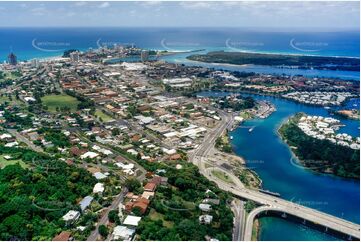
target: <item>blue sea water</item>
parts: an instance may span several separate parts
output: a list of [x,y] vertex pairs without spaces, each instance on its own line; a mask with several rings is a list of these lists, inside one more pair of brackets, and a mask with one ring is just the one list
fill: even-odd
[[[308,32],[310,33],[253,31],[241,29],[186,28],[0,28],[0,61],[4,61],[11,49],[21,60],[49,57],[62,55],[63,51],[67,49],[74,49],[85,50],[103,45],[124,44],[133,44],[143,48],[176,51],[182,51],[200,49],[207,49],[203,52],[214,50],[239,51],[248,51],[272,53],[305,54],[328,56],[344,56],[359,57],[360,49],[360,40],[358,32]],[[231,133],[234,137],[232,144],[235,152],[246,159],[249,167],[255,170],[261,177],[265,189],[280,193],[282,197],[329,213],[359,223],[360,204],[360,182],[324,175],[316,174],[290,162],[291,153],[287,146],[277,137],[276,130],[284,119],[293,114],[300,111],[317,115],[328,115],[327,111],[322,108],[308,106],[277,98],[261,96],[253,96],[257,99],[268,100],[276,105],[277,111],[268,118],[264,120],[257,119],[245,122],[244,126],[256,126],[250,134],[247,129],[238,128]],[[204,64],[185,60],[189,53],[169,56],[162,58],[167,61],[189,65],[199,65],[221,69],[293,75],[302,74],[308,76],[323,76],[359,80],[360,72],[326,71],[281,69],[262,66],[237,66]],[[272,218],[263,218],[260,239],[265,240],[332,240],[332,237],[280,219]],[[359,136],[359,122],[350,120],[342,119],[346,126],[341,128],[339,132],[346,132],[355,136]],[[351,105],[355,104],[359,105],[360,99],[355,99]]]
[[[175,51],[183,51],[199,49],[206,49],[205,52],[214,50],[237,51],[245,51],[269,53],[281,53],[307,55],[359,57],[360,49],[360,40],[358,32],[272,32],[231,28],[0,28],[0,61],[4,61],[11,50],[17,55],[19,60],[26,60],[37,58],[59,56],[67,49],[78,49],[83,51],[105,45],[110,46],[117,44],[133,44],[139,47],[151,49]],[[296,75],[301,74],[309,76],[323,76],[328,77],[337,76],[344,79],[354,79],[359,80],[359,72],[310,70],[295,70],[261,66],[244,66],[240,67],[229,67],[234,70],[249,71],[260,73]],[[196,63],[184,59],[188,54],[180,54],[180,55],[164,57],[166,61],[180,62],[193,65]],[[222,68],[222,65],[214,65],[214,67]]]
[[[280,138],[277,133],[277,130],[284,121],[290,116],[300,112],[304,112],[311,115],[330,116],[327,110],[321,107],[310,106],[291,101],[268,96],[254,95],[244,95],[251,96],[258,100],[267,100],[274,104],[277,110],[271,116],[266,119],[255,119],[244,122],[241,126],[230,133],[234,137],[232,144],[235,153],[245,158],[248,167],[255,171],[263,181],[263,188],[271,191],[280,193],[282,198],[296,202],[302,205],[314,208],[344,219],[360,224],[360,185],[359,181],[341,178],[330,175],[318,174],[304,168],[295,161],[289,148]],[[332,240],[334,238],[326,234],[308,229],[307,236],[304,233],[305,227],[297,224],[288,223],[281,219],[277,218],[261,218],[261,224],[262,228],[260,234],[260,240],[296,240]],[[355,137],[359,137],[359,121],[339,118],[344,125],[338,132],[345,132]],[[228,93],[218,92],[206,92],[198,94],[204,96],[210,95],[215,96],[229,95]],[[357,104],[359,107],[360,99],[352,99],[347,105]],[[254,127],[253,131],[249,133],[249,127]]]

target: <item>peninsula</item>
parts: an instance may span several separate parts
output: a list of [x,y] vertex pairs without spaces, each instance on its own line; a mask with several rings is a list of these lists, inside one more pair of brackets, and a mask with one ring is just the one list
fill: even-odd
[[294,153],[299,159],[301,164],[307,168],[318,172],[332,174],[342,177],[359,179],[360,160],[359,151],[359,146],[356,142],[356,139],[346,134],[336,134],[335,131],[340,125],[339,120],[332,118],[324,118],[320,116],[308,116],[302,113],[298,113],[281,126],[279,130],[279,133],[282,138],[291,148]]
[[278,66],[281,68],[316,69],[321,70],[332,70],[355,71],[360,71],[360,61],[358,58],[336,57],[313,56],[301,55],[268,54],[258,53],[235,52],[216,51],[205,54],[196,54],[186,57],[191,60],[209,63],[223,63],[239,65],[244,65],[248,64],[259,65]]

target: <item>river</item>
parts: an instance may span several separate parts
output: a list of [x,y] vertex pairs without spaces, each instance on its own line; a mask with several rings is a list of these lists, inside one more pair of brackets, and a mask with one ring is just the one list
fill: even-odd
[[[233,137],[232,144],[235,153],[245,158],[247,162],[247,166],[252,169],[259,175],[263,182],[263,188],[271,191],[280,193],[281,197],[328,213],[354,222],[359,223],[360,219],[359,215],[360,211],[359,203],[360,185],[358,181],[340,178],[330,175],[323,175],[307,170],[291,159],[292,155],[289,148],[280,138],[277,134],[277,130],[284,120],[298,112],[303,112],[312,115],[330,116],[325,108],[320,107],[310,106],[279,98],[267,96],[255,95],[247,95],[259,100],[267,100],[274,104],[277,110],[272,115],[265,119],[255,119],[244,122],[241,126],[230,133]],[[279,218],[268,218],[260,219],[261,225],[260,236],[260,240],[331,240],[335,238],[295,223],[287,222]],[[359,136],[359,121],[345,119],[339,118],[344,125],[338,132],[345,132],[354,136]],[[210,95],[214,96],[227,95],[227,93],[218,92],[205,92],[198,94],[204,96]],[[249,127],[254,127],[253,131],[249,133]],[[349,102],[355,103],[355,99]]]

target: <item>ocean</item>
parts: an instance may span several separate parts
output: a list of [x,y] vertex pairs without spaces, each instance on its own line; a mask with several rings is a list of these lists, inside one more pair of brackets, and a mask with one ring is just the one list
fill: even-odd
[[360,44],[359,32],[272,32],[231,28],[0,28],[0,60],[4,61],[11,50],[18,56],[19,60],[61,55],[64,50],[69,49],[85,50],[105,45],[110,46],[117,44],[133,44],[139,47],[151,49],[177,51],[192,50],[197,49],[239,51],[310,55],[333,56],[360,57]]

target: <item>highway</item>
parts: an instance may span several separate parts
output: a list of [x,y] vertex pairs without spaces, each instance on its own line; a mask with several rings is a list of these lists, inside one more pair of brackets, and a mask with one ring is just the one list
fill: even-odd
[[[216,183],[222,190],[230,192],[235,196],[243,199],[255,201],[256,203],[267,206],[269,210],[281,211],[317,224],[319,224],[334,230],[351,236],[356,239],[360,239],[360,225],[345,220],[325,213],[314,209],[310,208],[270,195],[262,193],[261,192],[243,187],[236,184],[225,182],[216,177],[211,173],[209,168],[206,168],[207,158],[214,147],[215,141],[227,128],[231,127],[233,120],[233,116],[223,112],[221,112],[222,118],[222,122],[210,132],[206,136],[203,143],[191,154],[189,156],[190,161],[199,167],[200,173]],[[245,240],[250,240],[249,233],[251,233],[252,226],[247,226],[245,233]],[[223,169],[221,170],[234,180],[235,175]]]
[[244,208],[244,202],[238,199],[236,199],[232,201],[231,207],[235,215],[234,220],[233,240],[234,241],[241,241],[243,237],[243,234],[245,222],[245,218],[246,216]]

